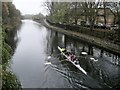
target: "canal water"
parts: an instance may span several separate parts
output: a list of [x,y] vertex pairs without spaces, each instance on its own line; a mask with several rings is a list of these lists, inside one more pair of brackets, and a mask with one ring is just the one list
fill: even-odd
[[[63,34],[59,33],[47,28],[39,23],[36,22],[31,20],[23,20],[22,23],[21,28],[17,31],[17,35],[13,38],[16,40],[17,39],[16,47],[13,56],[12,55],[11,70],[14,72],[21,83],[23,88],[75,88],[77,89],[84,88],[87,90],[89,90],[93,88],[117,88],[120,84],[120,59],[119,55],[109,52],[90,44],[84,42]],[[71,51],[72,52],[79,58],[81,67],[87,72],[87,75],[85,74],[63,58],[57,48],[57,46],[64,47]],[[82,55],[81,53],[86,51],[87,55]]]

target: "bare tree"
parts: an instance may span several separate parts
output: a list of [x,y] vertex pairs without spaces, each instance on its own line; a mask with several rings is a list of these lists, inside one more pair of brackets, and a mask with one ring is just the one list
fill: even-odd
[[112,12],[114,16],[114,24],[118,23],[117,22],[120,10],[120,6],[119,2],[111,2],[110,4],[109,2],[108,9],[109,7]]
[[101,6],[100,2],[84,2],[83,4],[84,14],[86,19],[90,24],[90,30],[94,30],[93,29],[96,18],[99,8],[100,4]]
[[119,26],[117,33],[117,38],[120,43],[120,1],[118,2],[114,2],[110,3],[109,7],[111,10],[114,16],[114,24],[118,24],[118,28]]
[[107,22],[106,17],[106,3],[108,2],[103,2],[104,14],[104,24],[108,23]]

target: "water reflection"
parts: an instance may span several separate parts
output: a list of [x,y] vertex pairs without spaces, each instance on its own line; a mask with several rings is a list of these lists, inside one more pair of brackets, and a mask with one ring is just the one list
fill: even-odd
[[[13,56],[13,61],[12,68],[13,70],[19,78],[24,88],[78,88],[76,89],[83,88],[87,89],[97,88],[110,87],[114,87],[118,84],[120,76],[120,70],[119,66],[114,65],[113,60],[113,58],[109,57],[110,56],[106,54],[109,53],[105,51],[94,46],[84,42],[62,34],[49,29],[33,21],[25,20],[22,25],[19,31],[18,32],[18,36],[19,42],[17,43],[17,47]],[[85,69],[88,73],[88,75],[86,75],[79,70],[70,63],[65,60],[65,59],[61,57],[60,53],[57,48],[57,46],[64,47],[69,50],[73,52],[80,59],[80,63],[81,67]],[[94,58],[99,60],[96,63],[92,60],[90,60],[90,58]],[[88,53],[88,55],[81,55],[81,51],[82,53],[83,51]],[[120,57],[113,54],[112,55],[116,56],[117,61],[120,61]],[[112,82],[113,83],[115,84],[113,86]]]
[[[76,39],[71,38],[73,37],[66,36],[62,34],[56,32],[52,32],[51,37],[54,37],[51,45],[52,50],[54,48],[55,51],[57,50],[57,46],[65,47],[67,49],[75,53],[80,59],[80,65],[87,71],[90,76],[96,80],[101,84],[102,84],[103,87],[107,87],[111,88],[115,86],[117,86],[117,83],[118,85],[120,81],[119,79],[120,71],[119,71],[120,69],[119,64],[120,66],[119,61],[120,63],[120,57],[117,55],[111,53],[92,45],[81,41]],[[65,66],[63,67],[69,66],[67,67],[72,68],[72,71],[76,71],[75,67],[73,70],[73,66],[71,66],[67,61],[67,65],[64,63],[66,62],[62,63]],[[83,52],[83,51],[88,53],[88,55],[86,56],[81,56],[81,52]],[[95,62],[89,59],[91,58],[91,57],[99,61]],[[54,51],[55,55],[56,53],[56,51],[55,53]],[[53,54],[53,50],[52,52]],[[113,73],[114,71],[114,75]]]

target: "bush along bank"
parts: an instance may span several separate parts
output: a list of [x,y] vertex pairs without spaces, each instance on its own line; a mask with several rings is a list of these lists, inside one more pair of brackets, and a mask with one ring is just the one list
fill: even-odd
[[[21,18],[20,11],[16,9],[16,7],[11,3],[13,2],[2,2],[2,16],[0,18],[1,18],[1,22],[3,23],[0,23],[1,33],[0,33],[1,35],[0,36],[2,37],[1,44],[0,42],[2,53],[1,51],[2,55],[1,53],[2,59],[2,61],[0,65],[2,69],[1,72],[3,73],[1,74],[2,80],[2,90],[21,90],[21,85],[19,81],[13,72],[9,70],[10,63],[11,61],[11,57],[13,53],[13,49],[14,50],[12,45],[14,44],[14,39],[13,40],[14,34],[12,33],[15,33],[16,29],[21,23]],[[11,38],[12,35],[12,40]],[[11,44],[12,42],[13,44]]]

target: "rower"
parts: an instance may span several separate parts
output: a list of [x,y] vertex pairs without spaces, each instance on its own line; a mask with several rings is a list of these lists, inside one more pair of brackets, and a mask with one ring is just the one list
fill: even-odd
[[66,49],[64,48],[61,49],[62,52],[66,52]]
[[64,48],[63,48],[60,50],[68,56],[72,54],[72,53]]
[[75,61],[74,61],[76,65],[80,63],[79,62],[77,58]]
[[74,54],[70,54],[72,55],[69,55],[71,59],[72,62],[73,60],[73,62],[77,59],[75,55]]
[[69,56],[72,54],[70,51],[66,51],[65,53],[68,57]]

